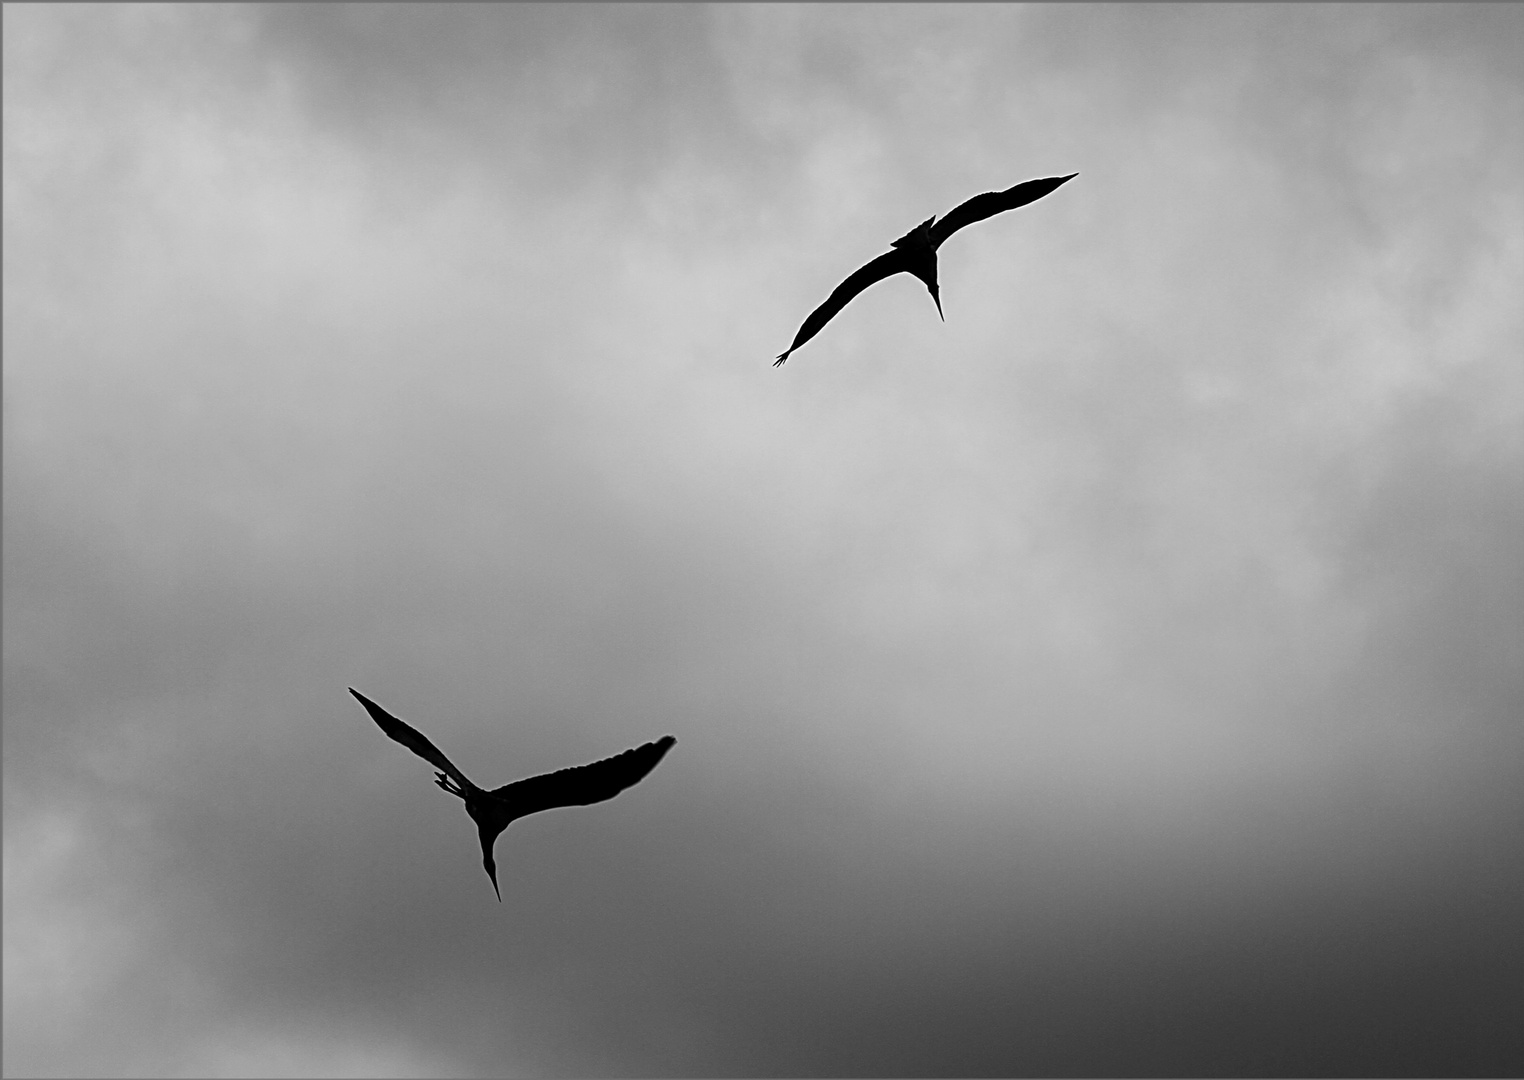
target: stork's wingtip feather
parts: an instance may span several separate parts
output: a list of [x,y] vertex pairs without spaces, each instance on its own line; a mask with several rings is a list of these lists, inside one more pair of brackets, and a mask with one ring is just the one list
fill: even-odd
[[775,367],[783,365],[789,355],[789,351],[779,355],[773,365]]

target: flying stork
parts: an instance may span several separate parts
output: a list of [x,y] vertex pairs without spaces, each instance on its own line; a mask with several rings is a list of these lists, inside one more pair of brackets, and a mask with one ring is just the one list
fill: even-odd
[[818,333],[832,317],[857,295],[873,284],[899,272],[908,272],[922,281],[928,289],[941,316],[937,270],[937,249],[954,233],[965,226],[1040,199],[1074,177],[1076,174],[1030,180],[999,192],[986,192],[968,199],[939,220],[931,217],[891,244],[892,250],[872,260],[849,276],[804,322],[789,348],[776,359],[774,366],[781,366],[791,354]]
[[349,691],[365,708],[384,733],[442,771],[436,773],[435,784],[464,801],[467,813],[476,822],[483,853],[483,864],[501,903],[492,848],[496,839],[512,821],[534,813],[560,807],[587,805],[608,800],[645,778],[677,741],[671,734],[597,762],[523,779],[490,791],[476,786],[424,735],[351,687]]

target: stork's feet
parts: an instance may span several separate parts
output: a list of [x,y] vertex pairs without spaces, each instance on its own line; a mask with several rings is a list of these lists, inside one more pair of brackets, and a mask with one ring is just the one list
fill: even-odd
[[437,772],[435,783],[447,792],[458,797],[465,798],[464,790],[452,782],[446,773],[441,772]]

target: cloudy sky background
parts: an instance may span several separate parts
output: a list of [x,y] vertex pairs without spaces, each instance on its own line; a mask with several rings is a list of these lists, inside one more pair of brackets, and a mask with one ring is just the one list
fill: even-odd
[[[162,7],[4,6],[4,1066],[7,1075],[1506,1074],[1524,1070],[1524,362],[1524,10],[1514,6]],[[591,760],[669,732],[679,744],[647,781],[610,804],[520,821],[497,842],[503,904],[492,898],[469,819],[346,695],[351,684],[416,724],[483,785]],[[962,232],[941,251],[945,324],[908,276],[873,286],[778,371],[769,364],[831,287],[912,225],[980,191],[1076,170],[1080,177],[1041,202]]]

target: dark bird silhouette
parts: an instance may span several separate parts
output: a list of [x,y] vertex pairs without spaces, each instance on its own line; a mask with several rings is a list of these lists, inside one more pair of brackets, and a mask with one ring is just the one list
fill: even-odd
[[476,822],[483,853],[483,865],[501,902],[492,850],[497,836],[514,820],[537,812],[562,807],[586,805],[608,800],[645,778],[677,741],[669,735],[597,762],[523,779],[490,791],[477,787],[423,734],[350,687],[350,692],[365,708],[384,733],[442,771],[436,774],[435,784],[464,801],[467,813]]
[[1040,199],[1074,177],[1077,173],[1064,176],[1030,180],[999,192],[986,192],[967,200],[939,220],[931,217],[892,244],[892,250],[874,259],[848,277],[803,323],[790,347],[776,359],[774,366],[781,366],[791,354],[814,336],[857,295],[873,284],[900,272],[910,273],[926,285],[941,315],[937,269],[937,249],[954,233],[965,226]]

